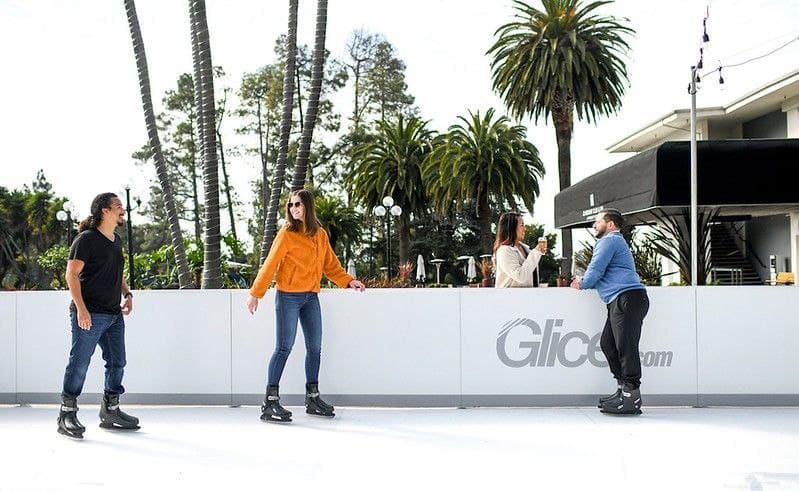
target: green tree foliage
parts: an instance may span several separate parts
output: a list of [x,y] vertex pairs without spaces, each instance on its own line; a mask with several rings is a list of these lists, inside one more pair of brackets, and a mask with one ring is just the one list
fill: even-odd
[[[635,32],[626,25],[627,19],[595,15],[594,10],[613,2],[601,1],[586,4],[579,0],[541,0],[542,10],[517,0],[513,4],[516,11],[515,20],[500,27],[495,33],[496,41],[487,54],[492,55],[493,87],[500,95],[513,116],[520,118],[530,116],[536,120],[551,116],[556,133],[560,190],[571,185],[571,168],[570,147],[575,109],[579,120],[596,121],[598,116],[613,114],[619,109],[627,80],[626,66],[623,58],[629,48],[626,38]],[[563,236],[564,271],[570,269],[572,252],[571,230],[564,229]]]
[[44,271],[52,275],[52,279],[49,286],[53,288],[60,289],[66,288],[66,284],[65,277],[66,267],[69,255],[69,250],[64,244],[58,244],[51,247],[42,254],[37,257],[37,262]]
[[327,231],[331,245],[339,256],[347,258],[351,257],[353,248],[360,245],[362,230],[361,223],[362,219],[359,213],[353,208],[346,205],[342,199],[334,196],[317,196],[315,200],[316,212],[318,218]]
[[521,126],[513,126],[506,116],[495,117],[494,109],[490,109],[484,114],[469,112],[469,117],[459,116],[460,123],[450,127],[448,133],[440,135],[434,143],[434,149],[423,165],[424,182],[437,212],[445,215],[454,209],[462,209],[465,204],[473,206],[480,223],[481,253],[492,253],[494,237],[491,226],[495,220],[492,214],[492,205],[517,209],[519,199],[532,212],[535,200],[539,193],[539,181],[545,171],[535,146],[526,139],[526,129]]
[[373,142],[357,147],[354,154],[356,165],[348,180],[348,186],[355,200],[369,210],[380,204],[385,196],[392,196],[394,203],[402,208],[402,213],[398,218],[399,248],[399,262],[403,263],[409,261],[410,227],[410,213],[419,215],[427,213],[428,205],[421,169],[422,164],[432,149],[433,132],[427,129],[427,123],[415,117],[404,118],[401,114],[394,124],[384,121],[377,121],[378,132],[376,138]]
[[[36,259],[56,245],[62,243],[65,248],[68,227],[74,230],[76,224],[57,221],[56,214],[63,206],[66,199],[53,195],[52,186],[40,170],[34,182],[28,186],[13,191],[0,186],[0,287],[12,289],[50,289],[54,271],[46,268]],[[50,252],[50,260],[54,253]]]

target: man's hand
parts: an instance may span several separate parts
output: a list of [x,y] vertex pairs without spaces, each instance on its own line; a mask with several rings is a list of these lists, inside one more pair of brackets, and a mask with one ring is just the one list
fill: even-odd
[[570,287],[574,288],[579,290],[581,287],[581,283],[582,277],[580,276],[575,276],[572,281]]
[[365,285],[361,282],[357,280],[353,280],[349,283],[348,287],[352,289],[354,289],[360,292],[362,292],[366,289]]
[[247,299],[246,303],[246,307],[250,314],[254,314],[257,310],[259,302],[259,299],[251,295]]
[[132,296],[127,296],[121,305],[121,312],[125,315],[129,315],[132,311],[133,307],[133,303]]
[[88,310],[84,308],[77,311],[77,315],[78,325],[81,329],[85,330],[89,330],[92,325],[91,316]]

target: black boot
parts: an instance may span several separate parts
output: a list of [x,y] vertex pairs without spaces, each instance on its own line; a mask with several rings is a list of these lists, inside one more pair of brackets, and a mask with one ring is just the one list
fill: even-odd
[[601,408],[601,412],[609,414],[634,415],[638,415],[642,413],[641,409],[642,403],[640,388],[632,388],[632,386],[625,383],[621,390],[620,396],[609,400],[604,403]]
[[65,396],[62,395],[62,403],[57,421],[58,423],[58,433],[62,434],[71,438],[82,439],[85,428],[80,422],[77,417],[78,406],[76,398]]
[[119,407],[119,395],[115,394],[105,393],[103,399],[100,409],[99,415],[101,420],[100,427],[107,429],[136,430],[140,428],[138,419],[123,412]]
[[621,396],[622,387],[622,383],[618,383],[617,390],[612,394],[604,396],[599,398],[597,406],[598,408],[602,408],[602,405],[606,402],[613,399],[617,398]]
[[261,408],[262,412],[260,419],[269,422],[291,422],[292,413],[281,406],[279,402],[279,386],[275,385],[269,385],[268,384],[264,402]]
[[334,407],[323,401],[320,396],[317,383],[312,384],[306,384],[306,395],[305,399],[306,413],[313,415],[328,417],[335,417]]

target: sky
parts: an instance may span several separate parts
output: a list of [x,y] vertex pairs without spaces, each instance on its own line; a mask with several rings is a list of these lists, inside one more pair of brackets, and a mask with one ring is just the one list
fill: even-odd
[[[109,190],[121,193],[128,183],[135,194],[146,200],[152,169],[134,166],[130,155],[146,141],[137,76],[122,0],[0,0],[0,59],[4,68],[0,83],[2,97],[0,185],[13,189],[31,182],[42,168],[57,194],[69,197],[79,216],[86,215],[93,195]],[[607,153],[606,147],[671,111],[689,106],[687,87],[691,66],[697,60],[704,14],[709,11],[708,30],[711,40],[705,51],[705,69],[736,63],[766,52],[799,35],[799,3],[794,0],[617,0],[599,12],[626,18],[637,33],[630,40],[628,67],[630,82],[620,111],[593,124],[576,122],[572,146],[572,182],[576,182],[630,155]],[[421,113],[433,129],[442,131],[467,112],[494,107],[504,114],[504,106],[491,87],[490,59],[484,54],[494,40],[494,30],[513,18],[512,2],[505,0],[342,0],[329,2],[326,46],[334,56],[343,57],[347,40],[358,27],[386,36],[406,64],[407,83]],[[273,61],[273,40],[287,29],[288,2],[275,0],[206,0],[213,64],[223,66],[228,76],[222,85],[237,88],[241,75]],[[175,0],[137,0],[136,5],[147,51],[153,96],[158,112],[162,93],[173,87],[179,74],[191,71],[187,2]],[[704,79],[698,95],[699,107],[726,104],[799,67],[798,42],[764,59],[724,71],[725,84],[720,86],[712,75]],[[558,193],[555,130],[547,121],[524,120],[529,139],[537,146],[547,171],[532,219],[553,230],[553,197]],[[256,158],[236,159],[230,171],[240,201],[252,202],[249,181],[258,173]],[[313,45],[316,1],[300,0],[298,42]],[[339,111],[347,114],[351,92],[349,87],[339,94]]]

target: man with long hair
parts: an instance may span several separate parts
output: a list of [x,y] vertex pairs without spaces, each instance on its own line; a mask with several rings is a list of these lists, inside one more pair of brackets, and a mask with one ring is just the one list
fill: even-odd
[[124,315],[129,315],[133,307],[132,294],[123,277],[123,257],[121,239],[115,232],[116,227],[124,223],[125,211],[119,198],[114,193],[103,193],[96,196],[91,205],[91,215],[80,223],[78,235],[71,246],[67,268],[66,277],[72,300],[70,307],[71,329],[71,349],[65,373],[62,394],[62,402],[58,419],[58,432],[72,438],[81,439],[86,429],[77,418],[77,398],[81,394],[91,358],[97,345],[101,347],[105,363],[105,381],[103,401],[100,410],[101,427],[111,429],[139,429],[138,419],[119,410],[119,396],[125,391],[122,381],[126,359],[124,334],[125,330]]
[[607,317],[600,341],[601,348],[607,360],[612,373],[617,382],[617,392],[599,399],[598,407],[605,413],[622,414],[641,414],[642,399],[640,391],[641,369],[639,346],[642,324],[649,308],[649,301],[645,288],[635,270],[634,260],[629,246],[620,232],[624,219],[618,210],[608,208],[599,212],[593,226],[598,240],[594,248],[592,257],[584,276],[575,276],[571,286],[577,289],[596,289],[607,308]]

